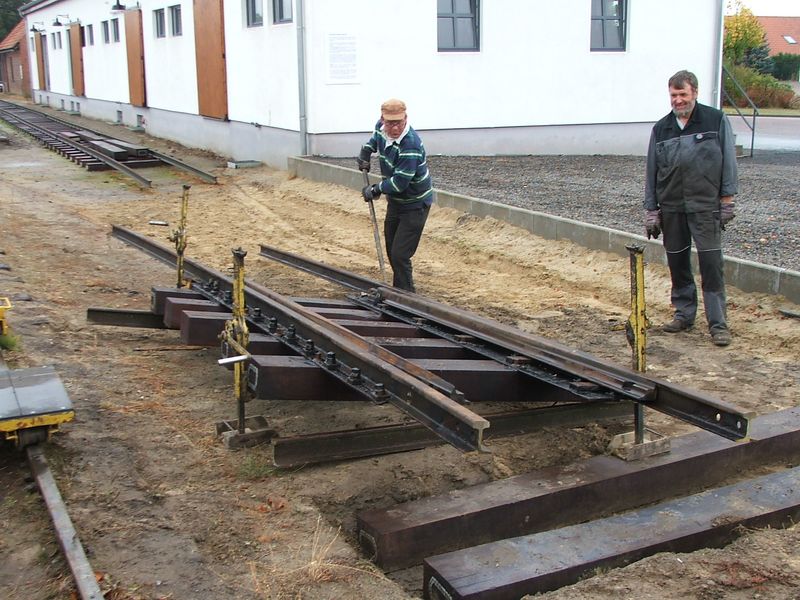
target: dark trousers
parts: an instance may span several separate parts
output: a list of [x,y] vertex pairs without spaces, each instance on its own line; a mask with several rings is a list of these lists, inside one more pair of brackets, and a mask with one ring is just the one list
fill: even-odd
[[671,299],[675,312],[675,317],[690,324],[695,322],[698,303],[697,291],[691,264],[691,247],[693,240],[697,251],[702,285],[703,301],[709,330],[727,329],[726,316],[726,300],[721,242],[721,229],[718,211],[691,213],[683,213],[662,211],[662,222],[665,248],[672,282]]
[[408,210],[394,202],[389,201],[387,207],[387,211],[384,223],[384,232],[387,255],[393,271],[393,286],[405,290],[415,292],[415,287],[413,282],[411,258],[416,252],[429,211],[431,206],[425,206]]

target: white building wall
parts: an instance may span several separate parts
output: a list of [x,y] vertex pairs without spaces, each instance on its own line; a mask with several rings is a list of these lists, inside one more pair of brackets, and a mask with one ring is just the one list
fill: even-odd
[[[630,0],[625,52],[590,52],[591,0],[568,0],[547,3],[528,0],[482,0],[479,52],[438,52],[437,47],[437,6],[432,0],[295,0],[292,23],[273,24],[271,0],[264,0],[264,25],[247,28],[243,0],[225,0],[224,7],[229,125],[198,116],[197,79],[192,3],[182,1],[183,36],[155,39],[152,10],[164,7],[169,31],[168,0],[141,0],[148,108],[129,107],[125,37],[122,14],[110,14],[111,0],[45,0],[27,20],[45,22],[45,30],[58,13],[94,26],[95,45],[84,48],[86,95],[80,109],[88,116],[106,118],[121,111],[125,124],[144,123],[148,132],[241,159],[261,159],[285,167],[284,154],[302,152],[352,156],[378,117],[380,102],[391,96],[406,100],[412,125],[423,133],[429,152],[450,154],[591,153],[643,153],[649,126],[669,110],[666,81],[673,72],[686,67],[699,75],[701,102],[715,104],[722,0],[673,0],[666,2]],[[49,61],[54,94],[68,94],[68,71],[57,56]],[[300,82],[298,62],[298,5],[304,4],[305,78]],[[114,17],[120,18],[120,43],[103,44],[101,22]],[[305,85],[306,114],[300,115],[300,83]],[[308,135],[302,140],[300,132],[303,116]],[[30,62],[34,81],[36,60]]]
[[263,26],[247,27],[245,6],[242,1],[225,2],[225,28],[229,116],[231,120],[285,129],[299,130],[299,111],[296,13],[291,23],[273,24],[271,0],[264,0]]
[[[309,86],[309,132],[343,132],[364,130],[366,121],[374,121],[382,100],[396,95],[407,102],[412,123],[416,129],[446,129],[653,121],[669,109],[665,80],[679,68],[693,69],[701,80],[701,102],[712,99],[715,42],[714,31],[720,14],[715,1],[675,0],[668,2],[630,2],[627,52],[590,52],[590,1],[580,0],[547,3],[524,0],[482,1],[480,52],[437,52],[436,3],[425,0],[406,0],[402,3],[337,0],[337,2],[308,2]],[[331,81],[332,58],[329,48],[333,36],[352,39],[356,52],[352,80],[348,83]]]
[[[80,0],[69,0],[46,5],[27,16],[28,30],[35,23],[36,27],[47,32],[50,91],[56,94],[71,95],[72,87],[69,53],[68,27],[53,27],[53,21],[57,18],[64,23],[79,22],[84,26],[92,24],[94,34],[94,44],[83,47],[84,65],[84,77],[87,98],[129,103],[128,77],[123,13],[111,11],[112,1]],[[37,57],[33,51],[30,62],[31,77],[35,89],[40,89],[44,86],[37,79]],[[111,19],[119,19],[120,39],[117,43],[111,40]],[[60,31],[62,35],[62,50],[52,49],[52,34]],[[110,42],[104,44],[101,21],[109,21]]]
[[[141,0],[146,81],[146,91],[147,105],[151,108],[194,114],[198,113],[197,69],[196,64],[193,2],[174,0]],[[181,4],[182,36],[172,36],[169,6]],[[154,10],[164,9],[166,34],[163,38],[156,38]]]

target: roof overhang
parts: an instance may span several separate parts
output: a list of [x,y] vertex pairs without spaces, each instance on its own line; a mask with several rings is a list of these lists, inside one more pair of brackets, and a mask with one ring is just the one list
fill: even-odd
[[19,14],[24,17],[29,14],[33,13],[42,8],[43,8],[60,3],[63,0],[34,0],[19,7],[18,10]]

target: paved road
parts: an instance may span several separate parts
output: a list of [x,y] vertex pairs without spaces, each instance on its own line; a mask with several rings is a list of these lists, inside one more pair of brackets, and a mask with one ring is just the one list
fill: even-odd
[[[761,116],[756,118],[755,137],[754,146],[755,150],[775,150],[800,151],[800,117],[765,117]],[[730,122],[737,137],[737,143],[743,145],[746,150],[750,148],[752,133],[746,123],[753,123],[751,118],[746,122],[737,115],[729,115]]]

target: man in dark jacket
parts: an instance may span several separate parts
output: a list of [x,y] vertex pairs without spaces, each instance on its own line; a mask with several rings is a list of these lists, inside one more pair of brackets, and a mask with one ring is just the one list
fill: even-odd
[[377,123],[371,138],[362,146],[357,162],[360,170],[369,171],[371,155],[377,151],[382,177],[382,182],[363,187],[362,194],[365,201],[371,201],[384,194],[387,198],[387,209],[384,225],[386,251],[393,271],[393,285],[398,288],[413,292],[414,288],[411,259],[417,249],[433,198],[432,183],[426,160],[426,153],[420,137],[408,124],[405,102],[391,98],[381,105],[381,118]]
[[729,346],[731,338],[726,319],[726,304],[721,243],[721,232],[734,217],[734,195],[738,192],[737,167],[732,130],[726,116],[719,110],[697,103],[698,82],[695,75],[687,71],[678,71],[668,82],[672,111],[653,126],[647,157],[644,207],[647,236],[657,238],[662,231],[672,283],[671,299],[674,310],[673,320],[662,327],[665,332],[674,333],[689,329],[693,326],[698,304],[697,291],[690,262],[692,240],[696,247],[701,277],[704,308],[713,343],[718,346]]

